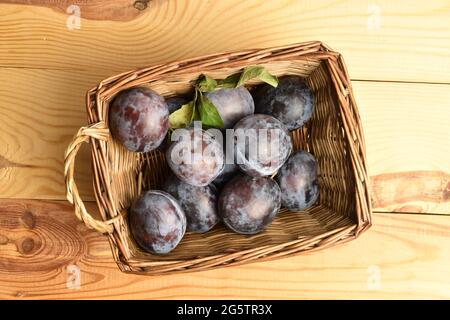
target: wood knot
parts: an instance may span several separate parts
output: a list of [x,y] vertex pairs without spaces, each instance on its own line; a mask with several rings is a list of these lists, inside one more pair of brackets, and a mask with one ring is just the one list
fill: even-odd
[[16,241],[16,246],[18,251],[23,255],[29,255],[33,254],[38,251],[41,246],[39,239],[33,239],[33,237],[23,237]]
[[9,240],[8,237],[1,234],[0,235],[0,245],[4,245],[8,244]]
[[27,238],[23,240],[20,247],[21,247],[21,249],[22,253],[27,254],[31,253],[34,250],[35,246],[34,240],[31,238]]
[[133,7],[134,5],[134,8],[140,11],[145,10],[148,6],[149,0],[137,0],[136,2],[135,0]]
[[450,182],[448,182],[444,190],[443,191],[443,200],[446,201],[450,199]]
[[27,210],[23,213],[23,214],[20,219],[25,226],[30,229],[34,229],[36,225],[36,219],[34,215],[31,211]]

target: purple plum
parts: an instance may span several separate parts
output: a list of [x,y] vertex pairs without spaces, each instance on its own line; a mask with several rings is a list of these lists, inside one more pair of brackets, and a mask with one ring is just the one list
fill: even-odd
[[169,165],[175,175],[181,180],[194,186],[205,186],[209,184],[220,174],[223,169],[224,163],[224,155],[221,143],[216,140],[212,135],[205,131],[197,128],[189,128],[185,129],[177,129],[172,135],[172,140],[175,140],[166,151],[166,158]]
[[292,150],[292,142],[289,133],[283,124],[272,116],[260,114],[255,114],[241,119],[235,126],[235,150],[237,163],[242,171],[252,176],[268,176],[274,174],[283,164],[289,156]]
[[255,234],[261,231],[270,224],[280,208],[281,204],[281,194],[280,189],[276,182],[269,178],[265,177],[251,177],[243,174],[235,177],[229,182],[225,186],[220,194],[218,206],[220,215],[225,225],[235,232],[242,234]]
[[134,202],[130,210],[130,228],[133,236],[136,241],[144,250],[157,254],[161,254],[168,253],[176,247],[184,236],[186,228],[186,218],[182,208],[173,196],[165,192],[161,191],[152,190],[144,193]]
[[292,155],[279,171],[276,178],[282,192],[281,198],[283,207],[295,211],[304,210],[312,206],[317,200],[319,196],[319,188],[317,174],[317,162],[313,155],[305,151],[299,151]]
[[167,105],[164,99],[159,95],[150,89],[142,87],[128,89],[117,94],[110,106],[109,115],[109,126],[113,137],[123,144],[128,150],[135,152],[148,152],[153,150],[159,146],[166,135],[169,126],[168,119],[169,114]]
[[216,189],[212,186],[207,186],[199,187],[193,186],[182,181],[172,175],[165,183],[163,189],[174,197],[181,206],[186,216],[187,222],[187,230],[192,232],[203,233],[210,230],[219,222],[219,218],[216,207],[217,201]]
[[242,118],[246,116],[254,113],[255,107],[253,99],[250,93],[245,87],[241,86],[241,87],[229,89],[219,89],[215,91],[204,94],[214,105],[219,113],[224,123],[224,128],[232,128],[234,124]]
[[280,79],[278,86],[274,88],[268,84],[264,84],[254,91],[253,95],[255,102],[255,109],[257,113],[269,114],[281,121],[290,130],[294,130],[304,125],[304,123],[310,119],[313,113],[314,107],[314,98],[313,94],[301,77],[295,76],[287,76]]

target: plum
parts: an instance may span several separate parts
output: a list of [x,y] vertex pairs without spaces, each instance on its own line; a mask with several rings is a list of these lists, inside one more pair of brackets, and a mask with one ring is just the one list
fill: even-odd
[[279,171],[276,178],[282,192],[281,200],[282,202],[282,206],[288,209],[297,211],[300,210],[304,210],[312,206],[317,201],[319,194],[319,189],[317,175],[317,163],[313,155],[305,151],[299,151],[292,155]]
[[222,171],[216,178],[213,182],[214,186],[220,189],[240,170],[236,164],[233,147],[234,149],[234,135],[231,135],[229,138],[227,137],[223,146],[224,151],[225,161],[224,167]]
[[237,88],[231,88],[219,89],[215,91],[204,94],[214,105],[219,113],[224,123],[224,128],[232,128],[237,121],[246,116],[254,113],[255,107],[253,99],[250,93],[245,87],[242,86]]
[[156,148],[160,145],[167,133],[169,124],[168,119],[169,114],[167,105],[164,99],[159,95],[150,89],[141,87],[136,87],[120,92],[114,99],[110,107],[109,114],[109,126],[113,137],[123,144],[129,150],[135,152],[148,152]]
[[185,99],[185,98],[177,96],[176,96],[165,99],[168,106],[169,114],[170,114],[179,109],[183,105],[189,102]]
[[225,163],[222,172],[215,178],[213,182],[214,186],[220,189],[221,188],[235,175],[239,172],[238,167],[235,163]]
[[130,211],[130,227],[132,234],[138,245],[147,251],[157,254],[161,254],[168,253],[177,246],[185,234],[186,226],[186,218],[183,210],[175,198],[166,192],[154,190],[150,190],[141,195],[132,205]]
[[267,84],[262,85],[261,87],[255,90],[253,95],[255,103],[255,109],[257,113],[268,114],[273,116],[283,122],[289,130],[294,130],[300,127],[312,117],[314,106],[314,97],[311,91],[300,77],[296,76],[288,76],[280,79],[278,86],[275,88]]
[[219,214],[226,226],[237,233],[244,234],[254,234],[261,231],[270,224],[280,208],[281,204],[281,192],[279,187],[276,182],[269,178],[265,177],[251,177],[243,174],[235,177],[225,185],[220,195],[218,204]]
[[262,114],[254,114],[246,117],[240,120],[234,127],[235,133],[235,150],[237,163],[242,171],[252,176],[266,176],[274,174],[283,164],[289,156],[292,150],[292,142],[289,133],[283,124],[278,120],[271,116]]
[[224,163],[224,155],[221,143],[215,139],[212,135],[205,131],[197,128],[189,128],[185,129],[177,129],[172,134],[172,140],[173,142],[166,152],[166,158],[169,165],[175,175],[181,180],[193,186],[205,186],[209,184],[220,174],[223,169]]
[[181,206],[186,216],[187,222],[187,230],[192,232],[203,233],[210,230],[219,222],[219,218],[216,207],[217,199],[216,189],[212,186],[207,186],[199,187],[193,186],[182,181],[172,175],[164,184],[163,189],[174,197]]

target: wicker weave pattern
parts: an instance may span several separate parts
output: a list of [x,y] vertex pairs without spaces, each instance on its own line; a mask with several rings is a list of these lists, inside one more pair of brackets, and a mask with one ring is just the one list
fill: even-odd
[[[65,174],[68,200],[74,204],[77,217],[96,230],[108,234],[115,259],[122,271],[147,274],[161,274],[210,269],[227,265],[235,265],[256,261],[273,259],[328,247],[354,238],[371,225],[371,210],[363,133],[349,78],[342,57],[322,43],[315,41],[282,47],[218,54],[135,70],[106,79],[88,92],[86,100],[89,126],[81,128],[67,149],[65,163]],[[143,189],[158,188],[170,173],[162,152],[156,151],[144,155],[128,152],[111,138],[107,125],[109,100],[121,90],[135,86],[148,86],[166,97],[188,92],[192,89],[191,82],[204,72],[218,80],[238,71],[247,65],[263,65],[272,73],[278,76],[293,74],[304,77],[316,98],[314,115],[306,125],[292,133],[295,150],[304,149],[313,153],[318,159],[320,198],[315,206],[302,213],[292,213],[282,208],[275,220],[265,232],[250,237],[235,234],[221,226],[205,234],[187,234],[179,246],[168,255],[160,256],[147,253],[141,250],[131,238],[125,212],[135,198]],[[92,144],[94,191],[103,221],[93,219],[86,211],[73,180],[73,163],[80,144],[89,140]]]

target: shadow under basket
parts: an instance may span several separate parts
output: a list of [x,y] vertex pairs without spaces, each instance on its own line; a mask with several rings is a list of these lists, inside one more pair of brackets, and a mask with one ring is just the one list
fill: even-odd
[[[321,42],[315,41],[281,47],[217,54],[145,68],[120,74],[105,80],[88,92],[86,101],[89,125],[81,128],[67,149],[65,160],[65,175],[68,201],[74,204],[76,216],[88,226],[108,235],[115,260],[122,271],[127,272],[152,275],[204,270],[290,256],[327,247],[353,239],[371,225],[371,209],[364,139],[360,119],[352,91],[351,84],[342,57]],[[205,234],[188,233],[173,251],[165,255],[154,255],[146,252],[137,246],[130,233],[127,217],[127,209],[142,190],[159,188],[170,172],[163,153],[158,150],[143,154],[129,152],[110,136],[107,119],[109,103],[119,91],[136,86],[147,86],[165,97],[185,94],[192,90],[192,84],[202,72],[216,79],[222,79],[251,65],[263,65],[275,76],[296,75],[303,77],[315,96],[315,109],[312,118],[303,127],[292,132],[294,150],[302,149],[311,152],[317,158],[320,196],[315,205],[306,211],[296,212],[281,209],[271,225],[264,231],[256,235],[248,236],[236,234],[220,224]],[[95,196],[103,220],[96,220],[87,212],[79,195],[73,178],[75,155],[83,142],[90,142],[93,160],[93,180]],[[259,83],[255,81],[250,83],[250,87]]]

